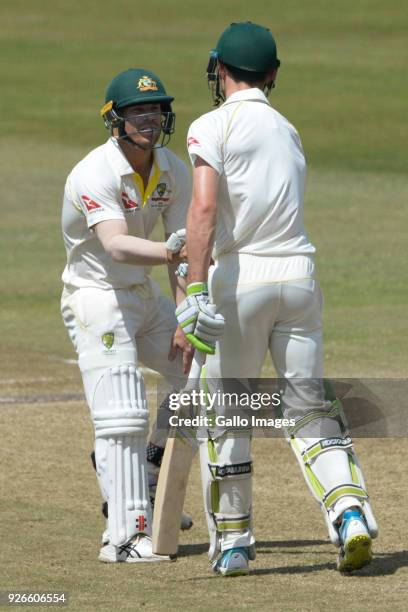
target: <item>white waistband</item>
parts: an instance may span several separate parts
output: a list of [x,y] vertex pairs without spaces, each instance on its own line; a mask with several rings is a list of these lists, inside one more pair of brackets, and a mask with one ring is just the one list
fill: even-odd
[[217,273],[218,280],[221,276],[227,282],[236,284],[238,279],[240,284],[259,281],[270,282],[281,282],[315,277],[315,265],[313,256],[309,255],[265,256],[255,255],[243,253],[228,253],[220,256],[216,263]]

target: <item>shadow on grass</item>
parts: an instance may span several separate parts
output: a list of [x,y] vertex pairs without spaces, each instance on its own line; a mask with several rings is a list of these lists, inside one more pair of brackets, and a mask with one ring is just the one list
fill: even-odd
[[254,569],[250,571],[250,575],[257,576],[259,575],[278,574],[282,575],[287,574],[301,574],[299,575],[329,570],[336,570],[336,564],[332,562],[327,563],[310,565],[300,565],[279,567],[267,568],[262,568]]
[[[370,565],[357,571],[342,575],[345,577],[351,577],[365,578],[394,575],[400,568],[408,567],[408,550],[403,550],[390,553],[384,553],[374,554],[374,559]],[[255,576],[272,574],[306,574],[318,572],[326,570],[336,570],[336,563],[329,561],[326,563],[322,563],[310,565],[298,565],[267,568],[259,568],[251,570],[250,575]],[[317,546],[329,544],[327,540],[297,540],[292,541],[263,541],[257,542],[257,551],[260,555],[269,554],[269,551],[261,549],[274,548],[300,548],[308,546]],[[208,543],[182,545],[179,550],[179,556],[182,557],[193,555],[200,555],[207,552],[208,548]],[[207,579],[211,576],[194,578],[189,580]],[[300,549],[297,554],[303,554]],[[294,555],[294,550],[289,552]]]
[[209,548],[209,543],[199,543],[197,544],[188,544],[180,545],[178,551],[178,557],[183,557],[190,556],[201,555],[207,552]]
[[314,546],[327,545],[331,543],[328,539],[326,540],[292,540],[262,541],[257,541],[256,544],[257,552],[262,553],[262,548],[294,548],[310,546]]
[[[256,544],[257,552],[260,554],[267,554],[270,552],[262,549],[273,548],[294,548],[310,546],[317,546],[330,544],[329,540],[290,540],[286,541],[257,541]],[[199,543],[197,544],[184,544],[179,547],[178,556],[182,557],[200,555],[207,552],[209,547],[209,543]]]
[[[408,566],[408,551],[404,550],[391,553],[384,553],[375,555],[371,564],[366,567],[354,572],[341,574],[347,578],[365,578],[387,576],[395,574],[397,570]],[[251,575],[284,574],[304,574],[336,569],[336,564],[332,562],[322,564],[289,566],[260,569],[255,569],[251,571]]]
[[358,575],[367,577],[376,576],[382,576],[391,575],[401,568],[408,567],[408,550],[396,551],[392,553],[382,553],[376,554],[374,549],[374,559],[370,565],[359,572]]
[[[306,547],[330,546],[330,541],[328,540],[299,540],[257,541],[256,545],[257,553],[261,555],[276,554],[285,554],[289,555],[308,554],[306,551],[302,552],[300,548]],[[327,554],[327,550],[321,550],[319,551],[315,551],[314,554]],[[280,550],[282,549],[291,549],[289,550]]]

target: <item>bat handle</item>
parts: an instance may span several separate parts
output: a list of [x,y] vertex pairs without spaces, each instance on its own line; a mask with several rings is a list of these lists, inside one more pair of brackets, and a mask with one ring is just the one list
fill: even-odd
[[[190,371],[188,379],[185,387],[185,391],[191,391],[198,388],[200,379],[201,371],[206,359],[206,353],[195,349],[195,352]],[[213,304],[208,304],[208,308],[214,315],[216,311],[216,306]]]
[[196,350],[193,359],[190,371],[186,385],[184,391],[191,391],[198,388],[201,372],[202,367],[205,362],[206,354],[200,351]]

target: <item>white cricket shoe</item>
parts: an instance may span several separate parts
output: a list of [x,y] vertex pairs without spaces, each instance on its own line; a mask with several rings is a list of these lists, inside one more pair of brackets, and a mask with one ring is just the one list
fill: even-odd
[[116,546],[108,543],[101,548],[99,556],[99,560],[106,563],[114,563],[118,562],[133,563],[155,562],[168,561],[173,561],[174,559],[168,556],[154,554],[152,551],[152,541],[149,536],[140,533],[134,536],[125,544],[120,546]]
[[359,569],[371,562],[372,558],[372,540],[367,528],[363,515],[359,509],[349,509],[344,512],[341,525],[339,530],[341,545],[337,566],[337,569],[342,572],[348,572]]
[[102,546],[109,544],[110,538],[108,527],[108,521],[106,521],[106,528],[103,533],[102,535],[101,542]]

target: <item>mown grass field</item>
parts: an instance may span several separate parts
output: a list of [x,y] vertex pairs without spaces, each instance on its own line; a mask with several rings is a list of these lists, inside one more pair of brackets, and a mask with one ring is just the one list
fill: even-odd
[[[216,42],[217,36],[231,21],[248,19],[270,26],[277,40],[282,67],[270,101],[298,127],[310,166],[305,214],[308,231],[318,250],[317,258],[325,299],[325,363],[327,376],[407,378],[407,293],[406,221],[408,208],[406,99],[407,25],[405,2],[296,0],[208,1],[202,6],[194,2],[81,1],[17,0],[0,5],[1,134],[0,311],[1,346],[0,397],[1,445],[0,589],[69,590],[71,609],[227,609],[322,610],[335,604],[356,610],[405,609],[408,551],[403,510],[408,502],[405,469],[406,440],[359,440],[358,446],[382,532],[376,546],[377,560],[359,576],[344,578],[334,571],[335,550],[327,543],[323,522],[284,442],[255,440],[255,513],[259,552],[253,576],[241,581],[224,581],[211,577],[206,564],[204,527],[197,468],[192,476],[188,501],[197,525],[183,540],[182,558],[170,567],[101,567],[96,560],[102,522],[97,510],[100,499],[87,458],[93,440],[85,404],[58,401],[58,396],[78,396],[82,390],[76,366],[65,362],[75,357],[59,315],[60,279],[65,257],[59,226],[62,191],[66,175],[78,160],[107,137],[98,113],[107,83],[120,70],[140,65],[157,71],[176,98],[177,132],[171,144],[174,151],[185,159],[185,136],[190,120],[212,108],[204,77],[208,51]],[[167,292],[164,272],[156,269],[155,276]]]

